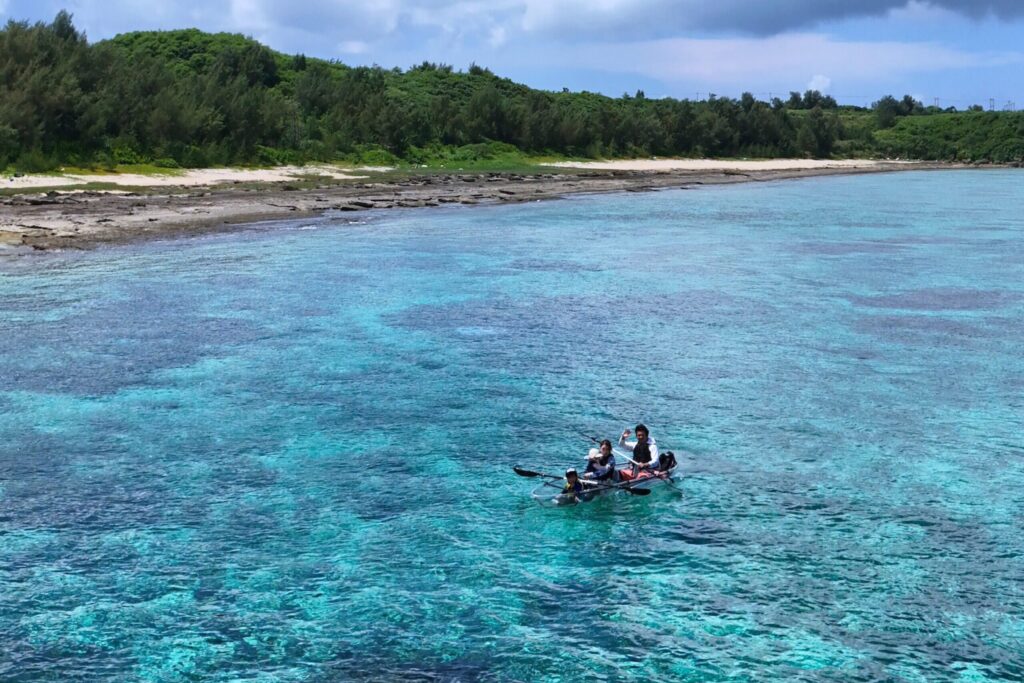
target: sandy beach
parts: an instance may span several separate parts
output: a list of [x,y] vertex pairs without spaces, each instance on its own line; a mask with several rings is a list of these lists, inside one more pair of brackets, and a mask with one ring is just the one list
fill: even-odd
[[[95,184],[103,184],[135,188],[213,187],[241,183],[281,183],[316,176],[337,180],[358,180],[392,170],[388,167],[342,168],[326,164],[303,166],[288,166],[266,169],[223,168],[170,171],[164,174],[106,173],[89,174],[59,173],[25,175],[0,178],[0,189],[32,191],[43,188],[71,188]],[[797,159],[748,160],[685,159],[630,159],[606,161],[578,161],[556,162],[542,165],[554,168],[569,168],[587,170],[611,170],[648,172],[669,171],[719,172],[734,171],[781,171],[835,169],[869,169],[883,164],[914,163],[866,160],[819,160]]]
[[0,179],[0,189],[31,190],[41,188],[70,188],[94,183],[109,184],[126,187],[207,187],[235,183],[252,182],[271,183],[286,182],[313,175],[339,180],[363,179],[369,177],[361,172],[378,172],[390,170],[386,167],[368,167],[342,170],[337,167],[328,165],[286,166],[269,169],[242,169],[236,168],[192,169],[164,174],[103,173],[99,174],[38,174]]
[[[593,162],[561,162],[549,168],[538,166],[534,174],[424,171],[391,175],[386,168],[343,169],[330,166],[285,167],[274,169],[204,169],[166,175],[32,176],[0,181],[21,191],[0,196],[0,246],[38,249],[88,248],[103,244],[222,231],[259,221],[297,218],[335,212],[534,201],[581,193],[644,191],[742,182],[771,181],[822,175],[956,168],[965,166],[935,163],[875,161],[649,159]],[[94,190],[78,186],[99,182],[113,185],[114,189]],[[305,188],[294,184],[304,179]]]
[[556,167],[575,168],[595,170],[613,170],[654,172],[661,171],[701,171],[705,172],[722,171],[758,172],[773,171],[803,171],[833,169],[870,169],[882,166],[890,168],[895,164],[912,164],[916,162],[848,159],[841,160],[799,159],[741,160],[699,159],[675,159],[653,158],[603,161],[583,161],[557,162],[549,165]]

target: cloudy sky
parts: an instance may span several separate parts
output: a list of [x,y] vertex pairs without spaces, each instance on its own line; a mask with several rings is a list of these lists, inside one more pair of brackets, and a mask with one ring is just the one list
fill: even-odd
[[865,104],[887,93],[910,93],[927,102],[962,107],[994,99],[998,109],[1012,100],[1024,109],[1024,0],[163,0],[0,0],[0,19],[50,20],[60,8],[68,9],[93,41],[131,30],[194,27],[247,34],[280,51],[338,59],[348,63],[407,67],[425,59],[465,67],[474,62],[534,87],[584,89],[616,95],[642,88],[648,96],[705,97],[708,92],[734,96],[748,90],[763,98],[812,87],[830,93],[843,102]]

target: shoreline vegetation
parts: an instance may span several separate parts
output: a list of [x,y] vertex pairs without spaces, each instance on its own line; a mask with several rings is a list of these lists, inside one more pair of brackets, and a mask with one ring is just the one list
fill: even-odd
[[582,192],[636,191],[826,174],[975,166],[980,164],[1019,165],[1024,161],[1024,112],[962,111],[925,106],[911,97],[883,96],[870,107],[844,106],[814,89],[765,102],[746,92],[738,99],[710,95],[706,100],[652,99],[640,91],[616,98],[593,93],[531,89],[473,64],[466,72],[427,62],[406,70],[348,66],[339,62],[278,53],[245,36],[186,30],[129,33],[91,44],[75,27],[71,15],[62,10],[50,24],[10,21],[0,29],[0,247],[78,248],[145,237],[221,230],[225,225],[368,209],[538,200]]
[[977,168],[973,165],[921,162],[780,160],[772,161],[659,160],[600,162],[596,168],[580,161],[576,166],[537,166],[527,172],[432,171],[411,173],[397,169],[352,169],[352,175],[304,173],[307,169],[295,169],[295,179],[284,183],[253,179],[253,175],[278,171],[219,170],[211,175],[227,182],[211,186],[166,185],[164,181],[189,180],[189,176],[152,177],[150,186],[85,185],[0,195],[0,247],[42,250],[92,248],[96,246],[236,230],[253,223],[289,220],[370,210],[527,202],[558,198],[574,194],[692,189],[705,185],[774,181],[828,175],[965,168]]
[[705,99],[648,98],[643,91],[614,97],[588,92],[538,90],[502,77],[476,64],[461,72],[448,65],[425,62],[410,68],[352,67],[340,62],[280,53],[242,35],[205,33],[195,29],[127,33],[92,44],[74,25],[71,15],[61,10],[50,24],[9,21],[0,30],[0,171],[9,175],[52,172],[65,166],[102,172],[129,165],[166,169],[345,163],[352,166],[462,167],[524,164],[532,159],[561,160],[668,157],[697,158],[913,159],[930,161],[1024,163],[1024,112],[927,107],[912,97],[881,96],[871,107],[839,105],[834,98],[813,89],[764,102],[745,92],[738,98],[710,95]]

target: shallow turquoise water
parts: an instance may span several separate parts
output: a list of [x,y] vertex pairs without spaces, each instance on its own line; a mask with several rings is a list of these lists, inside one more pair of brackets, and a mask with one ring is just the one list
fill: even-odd
[[[225,681],[1021,680],[1024,669],[1024,175],[1006,170],[843,177],[468,209],[435,209],[267,226],[229,235],[77,253],[0,256],[0,681]],[[533,482],[511,474],[512,463],[553,471],[580,460],[588,447],[578,429],[611,436],[642,418],[661,443],[681,454],[684,496],[664,489],[647,498],[606,498],[572,509],[545,509],[528,498]]]

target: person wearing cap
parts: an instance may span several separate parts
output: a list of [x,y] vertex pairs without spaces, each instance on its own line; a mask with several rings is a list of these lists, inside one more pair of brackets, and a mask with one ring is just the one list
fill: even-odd
[[579,499],[582,496],[584,488],[582,483],[575,468],[568,468],[565,473],[566,483],[562,490],[562,495],[572,495]]
[[638,424],[635,428],[636,441],[627,441],[631,433],[629,429],[625,430],[619,439],[619,445],[632,449],[634,463],[633,468],[634,478],[641,470],[654,469],[659,463],[659,453],[657,445],[654,439],[650,437],[648,428],[643,424]]
[[601,441],[599,449],[591,448],[587,457],[588,461],[586,469],[583,475],[584,479],[589,479],[597,481],[604,481],[611,480],[614,476],[616,472],[616,464],[611,442],[606,439]]

